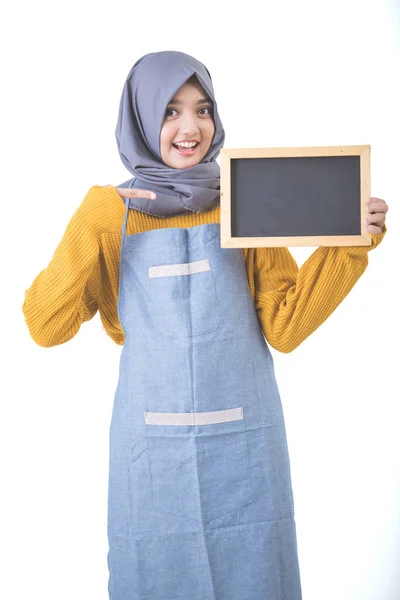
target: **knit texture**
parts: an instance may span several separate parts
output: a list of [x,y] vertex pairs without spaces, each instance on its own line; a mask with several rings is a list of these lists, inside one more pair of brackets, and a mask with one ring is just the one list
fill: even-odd
[[[125,206],[114,186],[92,186],[69,222],[48,266],[40,272],[26,291],[22,309],[31,337],[40,346],[49,347],[65,343],[77,333],[82,323],[91,319],[98,310],[106,333],[118,344],[124,344],[124,334],[119,321],[117,310],[121,240]],[[276,350],[287,353],[292,351],[325,321],[345,297],[365,270],[368,263],[368,251],[378,246],[387,232],[385,225],[381,235],[371,235],[371,246],[333,247],[318,247],[300,268],[287,248],[257,248],[243,249],[244,261],[249,288],[265,338]],[[220,221],[220,206],[213,210],[201,213],[187,213],[167,218],[158,218],[133,210],[128,211],[127,235],[167,227],[190,227]]]

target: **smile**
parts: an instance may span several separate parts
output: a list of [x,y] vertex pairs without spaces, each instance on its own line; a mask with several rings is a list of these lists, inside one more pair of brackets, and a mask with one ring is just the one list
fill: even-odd
[[192,155],[196,152],[198,145],[199,147],[199,142],[197,142],[193,147],[189,147],[182,145],[172,144],[175,149],[176,149],[178,153],[185,156]]

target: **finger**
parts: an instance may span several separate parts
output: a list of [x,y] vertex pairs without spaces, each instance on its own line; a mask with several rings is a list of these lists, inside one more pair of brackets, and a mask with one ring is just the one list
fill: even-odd
[[[384,227],[385,219],[381,217],[383,216],[381,215],[371,215],[366,221],[367,231],[371,231],[368,227],[375,227],[380,229],[380,230]],[[375,231],[372,231],[373,232],[375,233]]]
[[385,213],[374,213],[372,214],[368,214],[366,218],[366,223],[369,224],[377,224],[378,226],[382,226],[385,221],[386,216]]
[[366,203],[369,204],[374,202],[378,202],[378,203],[382,202],[386,202],[382,199],[377,197],[369,197],[368,199],[367,197]]
[[370,233],[374,234],[378,234],[378,235],[382,233],[382,229],[379,227],[374,225],[370,225],[367,227],[367,231]]
[[388,206],[385,201],[380,201],[382,202],[372,202],[367,205],[367,212],[374,213],[386,213],[388,210]]
[[125,188],[116,187],[115,189],[122,198],[144,198],[148,199],[153,200],[157,197],[155,193],[149,190]]

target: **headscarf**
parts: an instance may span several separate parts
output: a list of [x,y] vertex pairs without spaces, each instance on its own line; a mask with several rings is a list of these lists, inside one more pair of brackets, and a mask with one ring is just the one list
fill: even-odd
[[[154,200],[135,198],[129,198],[129,207],[154,216],[167,217],[187,211],[200,212],[210,210],[218,204],[220,197],[220,168],[215,160],[224,142],[225,134],[218,112],[210,73],[202,63],[187,54],[176,51],[162,51],[144,55],[134,65],[128,75],[124,85],[120,102],[118,120],[115,133],[120,157],[126,168],[136,177],[117,186],[130,188],[134,187],[155,191],[158,197]],[[200,163],[184,169],[171,168],[162,161],[160,149],[160,135],[168,103],[181,86],[193,75],[195,75],[213,103],[213,116],[215,131],[209,150]]]

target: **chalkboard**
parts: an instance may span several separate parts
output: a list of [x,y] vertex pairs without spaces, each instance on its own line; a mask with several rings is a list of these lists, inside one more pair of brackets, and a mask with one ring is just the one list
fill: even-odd
[[221,149],[221,247],[322,246],[359,246],[371,244],[371,237],[366,229],[365,220],[367,215],[365,202],[370,195],[370,145],[353,146],[328,146],[314,147]]

